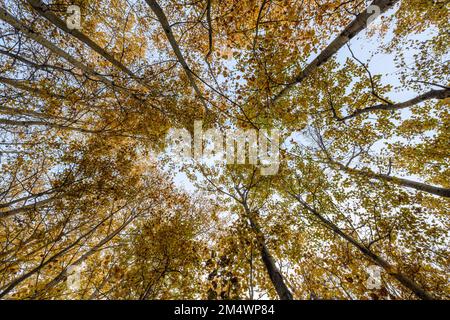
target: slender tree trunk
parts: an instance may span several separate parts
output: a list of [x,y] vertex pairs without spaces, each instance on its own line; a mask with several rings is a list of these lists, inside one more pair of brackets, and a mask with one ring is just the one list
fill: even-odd
[[13,59],[13,60],[17,60],[23,63],[40,70],[48,71],[48,69],[50,69],[62,71],[66,72],[70,70],[58,66],[47,64],[39,64],[25,58],[17,54],[15,54],[9,51],[3,50],[0,49],[0,53],[9,57]]
[[403,102],[394,104],[380,104],[357,110],[350,114],[344,117],[338,117],[334,109],[333,111],[335,118],[339,121],[344,121],[356,117],[361,114],[382,110],[400,110],[406,108],[411,107],[425,101],[433,99],[438,99],[442,100],[450,97],[450,88],[435,90],[431,90],[425,93]]
[[30,277],[38,272],[44,267],[53,261],[54,261],[69,251],[84,239],[88,237],[93,233],[104,223],[112,217],[116,212],[113,212],[103,219],[95,226],[90,230],[84,234],[80,236],[73,242],[69,245],[64,248],[53,255],[47,260],[42,262],[37,266],[28,272],[25,273],[18,277],[8,284],[1,288],[2,292],[0,292],[0,298],[2,298],[12,291],[15,287]]
[[368,259],[384,269],[386,272],[397,280],[404,286],[412,291],[415,295],[421,299],[426,300],[431,300],[435,298],[411,279],[407,276],[400,272],[397,272],[395,267],[363,245],[353,238],[342,231],[342,230],[329,220],[324,217],[300,198],[298,195],[291,194],[294,198],[302,204],[305,209],[306,209],[316,217],[328,228],[354,246]]
[[203,106],[205,110],[204,111],[208,110],[205,99],[198,86],[195,80],[194,75],[183,56],[180,48],[174,36],[166,16],[163,10],[155,0],[146,0],[147,4],[148,4],[160,23],[173,50],[179,62],[183,68],[187,76],[190,83],[197,95],[200,99]]
[[3,114],[15,116],[27,116],[48,120],[59,120],[67,122],[75,122],[75,120],[66,117],[53,115],[41,112],[34,111],[32,110],[13,108],[8,107],[4,106],[0,106],[0,114]]
[[[272,100],[273,104],[281,98],[285,96],[295,85],[300,83],[315,71],[320,66],[329,60],[341,48],[349,42],[350,40],[367,27],[369,19],[373,16],[373,12],[368,12],[366,9],[361,13],[342,31],[340,35],[335,38],[310,64],[292,79]],[[379,8],[381,14],[386,11],[400,0],[374,0],[371,5]]]
[[293,296],[289,289],[285,283],[282,275],[276,264],[274,259],[267,247],[265,237],[260,228],[256,220],[254,215],[248,207],[245,201],[243,204],[246,215],[248,218],[252,229],[256,235],[256,237],[260,252],[262,260],[278,295],[281,300],[293,300]]
[[49,7],[41,0],[26,0],[36,11],[40,15],[65,32],[70,34],[85,44],[113,65],[136,81],[149,89],[152,89],[142,81],[142,79],[137,76],[129,69],[122,63],[116,59],[109,53],[90,38],[80,31],[76,29],[68,29],[66,22],[61,19],[51,11]]
[[385,174],[378,174],[368,170],[363,170],[353,169],[335,161],[330,162],[336,165],[341,169],[349,173],[357,174],[365,176],[369,178],[373,178],[378,180],[391,182],[396,184],[402,186],[414,189],[432,194],[443,197],[450,197],[450,189],[439,187],[434,186],[423,183],[410,180],[402,178],[395,177]]
[[[110,241],[116,236],[137,217],[135,216],[131,216],[121,225],[111,233],[104,238],[100,241],[93,247],[70,265],[77,265],[82,263],[89,257],[101,249],[104,245]],[[67,278],[67,268],[62,271],[52,280],[40,291],[35,293],[29,298],[34,299],[39,296],[41,292],[44,292],[54,287],[63,280]]]
[[13,216],[23,212],[36,209],[42,207],[51,203],[57,199],[60,198],[55,196],[54,196],[49,198],[32,203],[24,206],[6,211],[0,212],[0,219],[1,219]]
[[29,199],[35,199],[42,196],[47,195],[53,194],[59,191],[62,188],[53,188],[45,191],[40,192],[26,196],[19,198],[16,199],[8,202],[0,203],[0,208],[6,208],[11,206],[19,202],[31,200]]
[[22,23],[2,8],[0,8],[0,19],[7,23],[21,32],[29,38],[35,41],[53,53],[67,61],[77,68],[81,70],[86,74],[91,76],[99,80],[109,87],[125,93],[129,94],[128,90],[117,85],[112,81],[108,79],[104,76],[98,73],[90,67],[79,61],[68,53],[58,47],[43,37],[27,26]]
[[0,77],[0,83],[2,83],[8,85],[17,89],[31,93],[37,95],[44,96],[49,95],[53,97],[61,99],[67,99],[68,98],[62,95],[57,95],[52,93],[45,90],[30,86],[26,84],[28,81],[23,80],[23,81],[5,78],[6,77]]

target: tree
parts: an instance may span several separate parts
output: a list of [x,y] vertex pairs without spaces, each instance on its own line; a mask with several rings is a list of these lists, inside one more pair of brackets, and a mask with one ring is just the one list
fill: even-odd
[[[449,122],[448,6],[445,2],[412,0],[334,1],[207,0],[188,2],[169,0],[121,1],[5,0],[0,6],[0,297],[16,299],[258,299],[449,299],[447,275],[449,180],[448,158]],[[196,122],[225,136],[229,131],[257,132],[258,138],[276,128],[280,133],[279,170],[270,176],[259,170],[265,165],[260,152],[256,164],[241,164],[199,159],[180,160],[165,152],[165,138],[171,129],[186,129],[189,134],[195,133]],[[81,13],[80,29],[67,24],[67,6],[77,5]],[[375,265],[382,268],[379,288],[367,285],[368,270]],[[199,142],[196,152],[206,149],[209,142]],[[76,287],[69,286],[76,266]],[[180,188],[180,180],[193,186]]]

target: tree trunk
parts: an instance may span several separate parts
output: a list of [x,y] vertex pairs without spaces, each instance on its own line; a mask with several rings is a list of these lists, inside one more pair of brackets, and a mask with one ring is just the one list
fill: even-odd
[[400,272],[394,271],[397,269],[385,260],[374,253],[369,249],[357,241],[353,238],[342,231],[342,230],[329,220],[325,218],[320,214],[313,208],[311,207],[298,196],[291,194],[294,198],[300,202],[303,206],[305,208],[316,217],[331,230],[336,234],[350,243],[354,246],[368,259],[384,269],[386,272],[397,280],[404,286],[412,291],[415,295],[421,299],[426,300],[431,300],[435,298],[429,293],[422,288],[410,278]]
[[50,8],[46,4],[40,0],[26,0],[36,11],[40,15],[65,32],[70,34],[85,44],[104,58],[116,67],[128,75],[136,81],[149,89],[152,89],[142,81],[142,79],[137,76],[130,70],[126,66],[116,59],[110,54],[82,32],[76,29],[69,29],[65,21],[61,20],[58,16],[51,12]]
[[15,18],[5,10],[2,8],[0,8],[0,20],[2,20],[18,30],[24,34],[29,38],[35,41],[46,48],[53,53],[57,55],[70,63],[77,68],[81,70],[88,75],[98,79],[105,84],[110,87],[118,90],[128,94],[127,89],[121,87],[114,84],[114,82],[108,79],[104,76],[96,72],[88,66],[81,62],[76,59],[69,54],[38,34]]
[[[442,100],[450,97],[450,88],[438,90],[431,90],[425,93],[403,102],[394,104],[380,104],[361,109],[355,111],[349,115],[343,117],[339,117],[335,115],[338,121],[344,121],[355,117],[361,114],[367,113],[380,110],[398,110],[410,107],[425,101],[433,99],[438,99]],[[334,114],[336,112],[333,110]]]
[[[93,254],[100,250],[104,245],[110,241],[116,236],[137,217],[133,216],[129,218],[121,225],[115,230],[100,241],[93,247],[70,265],[76,265],[80,264]],[[62,271],[52,280],[39,292],[36,292],[28,298],[35,299],[39,296],[41,292],[44,292],[54,287],[63,280],[67,278],[67,268]]]
[[200,99],[203,106],[205,110],[204,111],[208,110],[205,99],[199,88],[196,83],[193,72],[192,72],[182,54],[179,46],[174,36],[166,16],[164,12],[157,2],[153,0],[146,0],[147,4],[148,4],[160,23],[173,50],[179,62],[182,66],[188,78],[191,85]]
[[284,281],[283,277],[280,271],[276,265],[275,261],[266,245],[265,237],[260,228],[257,222],[254,218],[254,213],[252,213],[244,201],[243,206],[250,223],[250,225],[256,236],[257,241],[261,255],[262,260],[265,266],[271,280],[272,284],[273,284],[278,295],[281,300],[293,300],[293,296],[289,289],[286,285]]
[[[366,9],[361,13],[345,28],[343,32],[328,45],[312,62],[289,82],[271,101],[275,103],[289,92],[295,85],[300,83],[311,74],[320,66],[326,62],[354,37],[361,31],[367,28],[369,18],[373,17],[373,13],[369,13]],[[370,6],[376,6],[380,9],[380,13],[383,13],[400,0],[374,0]]]
[[344,171],[350,173],[357,174],[365,176],[369,178],[373,178],[378,180],[391,182],[396,184],[402,186],[414,189],[432,194],[443,197],[450,197],[450,189],[439,187],[434,186],[423,183],[410,180],[402,178],[395,177],[385,174],[378,174],[368,170],[363,170],[353,169],[346,166],[336,161],[332,161],[332,163],[338,166]]

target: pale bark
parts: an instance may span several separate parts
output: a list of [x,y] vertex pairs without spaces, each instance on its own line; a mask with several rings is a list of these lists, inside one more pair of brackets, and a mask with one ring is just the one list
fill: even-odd
[[61,124],[53,123],[45,121],[32,120],[24,121],[13,120],[5,119],[0,119],[0,125],[17,126],[27,127],[32,126],[46,126],[44,127],[59,129],[64,130],[75,131],[85,133],[98,133],[103,132],[100,130],[92,130],[78,127],[74,127]]
[[242,204],[246,213],[247,218],[249,219],[250,225],[252,229],[256,236],[256,238],[259,248],[262,260],[265,266],[270,278],[273,285],[281,301],[282,300],[293,300],[293,296],[289,289],[285,283],[284,279],[279,269],[276,265],[275,260],[267,247],[265,237],[258,223],[255,218],[255,213],[251,212],[245,201]]
[[[94,246],[91,248],[79,258],[70,264],[72,265],[79,265],[92,255],[100,250],[104,245],[110,241],[115,237],[137,217],[132,216],[111,233],[105,237]],[[39,296],[41,292],[45,292],[49,290],[67,278],[67,268],[64,268],[57,276],[46,285],[43,289],[38,292],[36,292],[28,298],[35,299]]]
[[185,72],[191,85],[199,98],[205,110],[204,111],[208,110],[205,99],[198,86],[195,80],[194,75],[188,65],[174,36],[166,16],[164,12],[157,2],[153,0],[145,0],[151,9],[156,16],[163,29],[166,36],[178,60]]
[[[326,48],[309,64],[298,74],[271,100],[275,103],[284,96],[296,85],[300,83],[309,76],[320,66],[326,62],[354,37],[363,30],[367,28],[369,18],[374,14],[370,13],[366,9],[356,17]],[[383,13],[396,4],[400,0],[374,0],[371,4],[372,6],[376,6],[380,9],[380,13]]]
[[331,163],[336,165],[342,170],[351,174],[356,174],[383,181],[391,182],[401,186],[410,188],[432,194],[437,196],[449,198],[450,196],[450,189],[441,187],[434,186],[419,182],[402,178],[390,176],[390,175],[378,173],[375,173],[369,170],[360,170],[351,168],[344,165],[340,163],[335,161],[331,161]]
[[85,74],[97,79],[105,84],[110,87],[126,93],[128,93],[126,89],[116,85],[114,82],[99,74],[94,70],[88,66],[74,58],[70,54],[59,48],[55,45],[43,37],[38,34],[33,30],[27,26],[22,23],[2,8],[0,8],[0,20],[2,20],[18,30],[28,37],[46,48],[53,53],[67,61],[77,68],[84,72]]
[[0,114],[10,115],[15,116],[26,116],[33,117],[41,119],[50,120],[52,121],[57,120],[68,122],[75,122],[75,119],[72,119],[65,117],[54,115],[49,114],[32,110],[13,108],[8,107],[4,106],[0,106]]
[[425,93],[403,102],[394,104],[380,104],[361,109],[355,111],[349,115],[343,117],[339,117],[333,107],[332,111],[335,118],[339,121],[344,121],[356,117],[361,114],[368,113],[375,111],[384,110],[390,111],[399,110],[410,107],[414,106],[422,102],[433,99],[438,99],[442,100],[450,97],[450,88],[438,90],[431,90]]
[[0,211],[0,219],[1,219],[17,215],[17,214],[25,212],[32,210],[35,210],[50,204],[51,203],[57,199],[59,198],[57,197],[51,197],[46,199],[38,201],[28,205],[6,211]]
[[54,94],[42,89],[28,85],[29,81],[23,80],[19,80],[11,79],[3,77],[0,77],[0,83],[2,83],[23,91],[42,96],[48,95],[56,98],[63,99],[67,99],[65,96]]
[[148,85],[143,82],[143,80],[136,75],[128,68],[121,62],[116,59],[109,53],[101,47],[94,41],[86,35],[80,31],[76,29],[69,29],[66,22],[61,19],[51,11],[51,10],[43,1],[37,0],[26,0],[36,11],[40,15],[65,32],[70,34],[85,44],[117,68],[128,75],[136,81],[149,89],[151,89]]
[[83,240],[96,231],[98,227],[99,227],[113,216],[116,212],[113,212],[103,219],[96,225],[90,230],[84,234],[80,236],[72,243],[59,251],[46,260],[41,262],[38,266],[27,272],[18,277],[8,284],[1,288],[3,290],[0,294],[0,298],[2,298],[11,292],[18,285],[30,277],[38,272],[44,267],[50,263],[54,261],[69,251]]
[[370,250],[369,248],[361,244],[356,240],[344,232],[332,222],[324,217],[316,210],[310,206],[297,195],[291,194],[294,198],[300,202],[303,206],[306,209],[321,221],[328,228],[354,246],[368,259],[385,270],[388,274],[400,282],[404,286],[413,292],[418,298],[426,300],[431,300],[435,298],[409,277],[406,275],[396,270],[396,268],[384,259]]

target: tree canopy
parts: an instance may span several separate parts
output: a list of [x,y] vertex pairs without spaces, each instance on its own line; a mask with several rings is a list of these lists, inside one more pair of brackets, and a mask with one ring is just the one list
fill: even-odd
[[[450,142],[449,1],[425,0],[225,0],[180,1],[176,0],[3,0],[0,9],[0,299],[449,299],[449,266]],[[277,157],[276,172],[264,174],[264,162],[227,163],[216,159],[180,158],[167,153],[167,135],[172,129],[184,130],[196,139],[196,123],[201,123],[204,139],[208,132],[256,132],[274,142],[274,131],[279,132],[279,148],[268,152]],[[205,156],[208,140],[192,148]],[[379,271],[377,280],[368,272],[374,268]],[[241,147],[249,147],[249,139]]]

